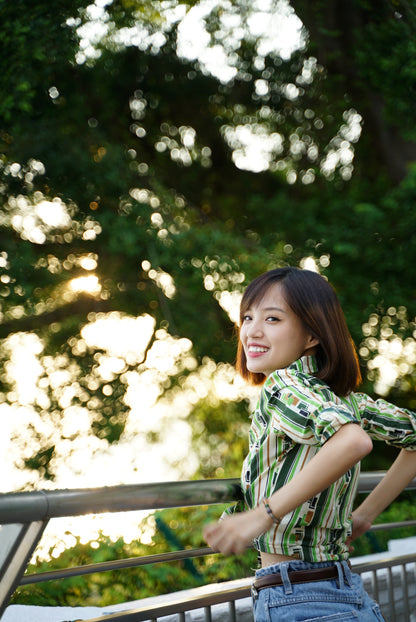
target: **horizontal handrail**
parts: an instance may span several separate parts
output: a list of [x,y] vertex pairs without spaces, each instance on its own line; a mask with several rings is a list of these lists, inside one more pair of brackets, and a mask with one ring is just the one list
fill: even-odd
[[370,570],[376,571],[377,570],[385,570],[383,569],[394,567],[399,561],[401,565],[411,564],[415,562],[415,553],[411,553],[406,555],[391,557],[386,557],[382,559],[363,562],[358,563],[354,564],[354,560],[352,558],[351,561],[354,572],[361,573]]
[[[366,493],[370,493],[383,478],[386,472],[382,471],[367,471],[360,473],[358,487],[357,491],[359,494]],[[416,490],[416,477],[408,485],[405,490]]]
[[201,557],[217,553],[208,547],[196,549],[188,549],[167,553],[163,553],[146,556],[113,560],[91,564],[87,564],[80,566],[73,566],[53,571],[46,571],[34,574],[25,575],[20,582],[20,586],[52,580],[65,579],[76,576],[80,576],[102,572],[137,567],[150,564],[159,563],[165,563],[185,560],[197,557]]
[[410,527],[416,527],[416,520],[410,520],[408,521],[401,521],[389,523],[379,523],[371,525],[370,531],[377,531],[395,529]]
[[114,486],[88,489],[55,490],[49,491],[45,490],[15,493],[0,493],[0,524],[29,522],[67,516],[77,516],[86,514],[138,510],[146,510],[214,504],[239,500],[241,496],[239,481],[235,479],[218,479],[220,480],[180,481],[161,483]]
[[[184,481],[116,486],[86,489],[57,490],[45,491],[47,490],[13,493],[0,493],[0,524],[29,522],[59,517],[76,516],[92,513],[98,513],[196,506],[237,501],[242,497],[239,479],[229,479]],[[359,493],[370,492],[382,478],[385,472],[361,472],[358,488]],[[416,478],[408,485],[407,490],[416,489]]]

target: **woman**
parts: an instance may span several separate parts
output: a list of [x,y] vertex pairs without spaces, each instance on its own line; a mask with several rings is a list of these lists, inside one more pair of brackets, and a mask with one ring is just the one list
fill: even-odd
[[[361,380],[357,358],[339,301],[333,289],[323,277],[313,272],[290,267],[272,270],[256,278],[247,288],[241,302],[237,369],[251,384],[263,384],[259,402],[253,416],[250,432],[249,452],[242,469],[242,487],[248,510],[204,527],[204,537],[212,548],[225,554],[242,552],[253,540],[260,554],[262,568],[257,571],[253,587],[255,618],[257,622],[322,620],[335,621],[358,619],[363,622],[383,619],[377,604],[364,592],[360,577],[352,573],[348,562],[349,542],[367,530],[378,515],[408,484],[416,475],[416,415],[411,412],[353,391]],[[372,450],[371,437],[383,440],[400,448],[400,453],[382,481],[353,513],[352,506],[357,487],[360,461]]]

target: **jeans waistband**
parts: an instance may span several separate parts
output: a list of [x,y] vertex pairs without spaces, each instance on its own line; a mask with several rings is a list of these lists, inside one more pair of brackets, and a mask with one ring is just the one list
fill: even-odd
[[[311,563],[294,562],[282,562],[270,567],[270,572],[264,572],[266,568],[257,571],[255,579],[252,585],[253,594],[264,588],[276,586],[282,586],[288,594],[291,590],[291,584],[315,582],[336,579],[339,587],[343,587],[345,582],[351,586],[353,581],[351,565],[349,560],[323,564],[319,563],[315,568]],[[295,568],[291,568],[294,564]],[[296,569],[296,566],[301,567]]]
[[[293,571],[288,571],[288,577],[291,583],[305,583],[309,582],[336,579],[339,575],[338,569],[335,565],[329,567],[305,570]],[[280,573],[273,573],[255,579],[253,585],[256,590],[258,590],[277,585],[283,585],[284,581]]]

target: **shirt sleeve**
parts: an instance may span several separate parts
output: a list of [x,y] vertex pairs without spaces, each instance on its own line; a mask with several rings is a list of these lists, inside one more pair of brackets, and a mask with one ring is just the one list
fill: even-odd
[[[292,382],[288,384],[276,382],[268,396],[266,407],[272,420],[271,427],[276,434],[284,434],[297,443],[319,446],[323,444],[346,423],[355,423],[360,424],[360,420],[353,408],[335,395],[329,388],[318,381],[315,386],[311,382],[296,376],[292,377]],[[284,380],[281,376],[279,380]]]
[[235,504],[224,509],[221,515],[219,520],[221,521],[228,517],[234,516],[237,513],[244,512],[244,511],[249,509],[247,505],[245,504],[243,500],[241,500],[236,503]]
[[354,396],[357,400],[362,420],[362,428],[374,439],[383,441],[390,445],[411,450],[416,451],[416,413],[406,409],[398,407],[382,399],[374,400],[365,394],[359,393]]

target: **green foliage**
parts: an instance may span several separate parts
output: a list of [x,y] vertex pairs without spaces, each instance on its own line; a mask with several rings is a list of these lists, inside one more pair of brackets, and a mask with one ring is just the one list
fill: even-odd
[[[223,557],[219,555],[198,557],[183,562],[161,563],[70,578],[63,580],[30,585],[19,588],[13,597],[12,603],[51,606],[103,606],[186,589],[201,585],[250,576],[257,565],[255,550],[251,550],[240,556]],[[188,508],[158,512],[144,521],[143,527],[154,529],[155,517],[158,525],[150,544],[144,544],[138,541],[127,543],[120,539],[115,542],[101,534],[96,541],[85,544],[78,542],[56,557],[51,549],[51,561],[38,561],[28,567],[28,573],[33,574],[80,565],[99,563],[114,560],[140,557],[175,550],[206,547],[201,535],[201,526],[208,521],[217,519],[221,511],[216,507],[205,506],[200,508]]]
[[189,420],[193,433],[194,450],[198,458],[199,467],[194,477],[200,479],[216,478],[239,477],[241,467],[242,457],[247,453],[248,433],[250,422],[247,402],[221,402],[216,405],[202,400],[194,408]]
[[58,0],[54,6],[60,20],[52,20],[46,3],[33,4],[27,12],[27,3],[19,0],[12,3],[2,0],[0,4],[0,19],[1,27],[0,38],[3,57],[8,61],[3,63],[0,81],[0,88],[3,95],[0,105],[0,116],[10,124],[15,116],[27,116],[36,115],[35,101],[38,93],[47,90],[52,86],[61,65],[67,63],[69,58],[74,52],[77,42],[73,29],[68,27],[65,23],[79,7],[87,4],[79,0],[74,1]]
[[[369,23],[365,29],[365,36],[362,40],[362,45],[356,47],[356,58],[362,72],[362,78],[370,89],[378,93],[383,102],[383,114],[390,125],[395,126],[400,118],[400,134],[412,142],[416,138],[412,118],[416,111],[414,97],[416,71],[415,56],[416,15],[410,4],[398,1],[395,16],[392,20],[392,11],[388,9],[378,13],[378,19]],[[381,57],[376,57],[381,52]]]

